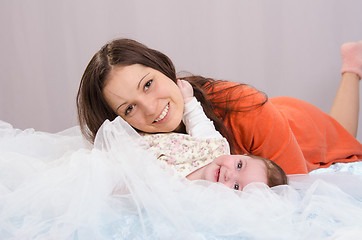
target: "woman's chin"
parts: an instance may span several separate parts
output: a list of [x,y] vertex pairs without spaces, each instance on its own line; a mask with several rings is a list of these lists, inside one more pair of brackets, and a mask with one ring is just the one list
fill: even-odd
[[175,127],[172,131],[172,132],[185,133],[186,133],[186,129],[184,124],[182,123],[184,122],[180,122],[180,124],[177,124],[179,125]]

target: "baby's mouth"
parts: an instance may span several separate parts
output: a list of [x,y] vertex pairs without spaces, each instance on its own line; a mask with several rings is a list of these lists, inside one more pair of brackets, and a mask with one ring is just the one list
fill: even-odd
[[216,182],[219,182],[220,174],[220,168],[218,168],[216,174]]

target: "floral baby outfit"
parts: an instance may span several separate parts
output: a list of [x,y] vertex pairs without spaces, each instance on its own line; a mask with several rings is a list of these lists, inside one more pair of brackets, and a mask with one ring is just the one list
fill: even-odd
[[212,162],[218,156],[230,154],[229,145],[227,141],[215,128],[212,121],[208,119],[204,112],[200,103],[194,97],[191,101],[185,104],[185,110],[183,116],[183,121],[186,127],[187,134],[176,133],[142,134],[143,136],[150,146],[150,149],[158,159],[165,163],[176,171],[180,175],[184,177],[196,170]]
[[180,175],[185,177],[192,172],[210,163],[218,156],[229,154],[229,146],[225,138],[196,138],[186,134],[176,133],[163,133],[161,134],[148,134],[143,136],[150,146],[150,149],[158,159],[165,163],[176,171]]

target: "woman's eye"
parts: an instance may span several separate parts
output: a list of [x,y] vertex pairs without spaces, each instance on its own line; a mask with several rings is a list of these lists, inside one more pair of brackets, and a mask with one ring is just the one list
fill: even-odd
[[234,190],[239,190],[239,186],[236,182],[234,185]]
[[134,105],[130,105],[130,107],[129,105],[125,111],[125,115],[127,115],[131,112],[134,107]]
[[153,81],[154,80],[149,80],[149,82],[148,80],[144,86],[144,90],[148,90],[151,85]]
[[237,170],[240,170],[242,167],[242,162],[240,161],[237,165]]

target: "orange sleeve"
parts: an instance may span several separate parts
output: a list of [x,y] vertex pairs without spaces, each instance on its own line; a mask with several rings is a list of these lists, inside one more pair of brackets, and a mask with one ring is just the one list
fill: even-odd
[[[225,125],[234,137],[236,143],[240,148],[249,153],[270,159],[277,163],[288,174],[293,174],[308,173],[306,162],[302,152],[294,135],[289,125],[288,120],[269,100],[264,105],[251,110],[238,112],[234,111],[228,115],[224,120]],[[255,89],[245,85],[235,87],[232,91],[233,96],[238,95],[240,100],[232,103],[236,106],[232,106],[243,108],[264,101],[265,97]],[[235,83],[225,83],[212,90],[220,90],[220,88],[226,88],[231,85],[235,85]],[[230,96],[232,92],[228,91],[217,92],[223,94]]]

